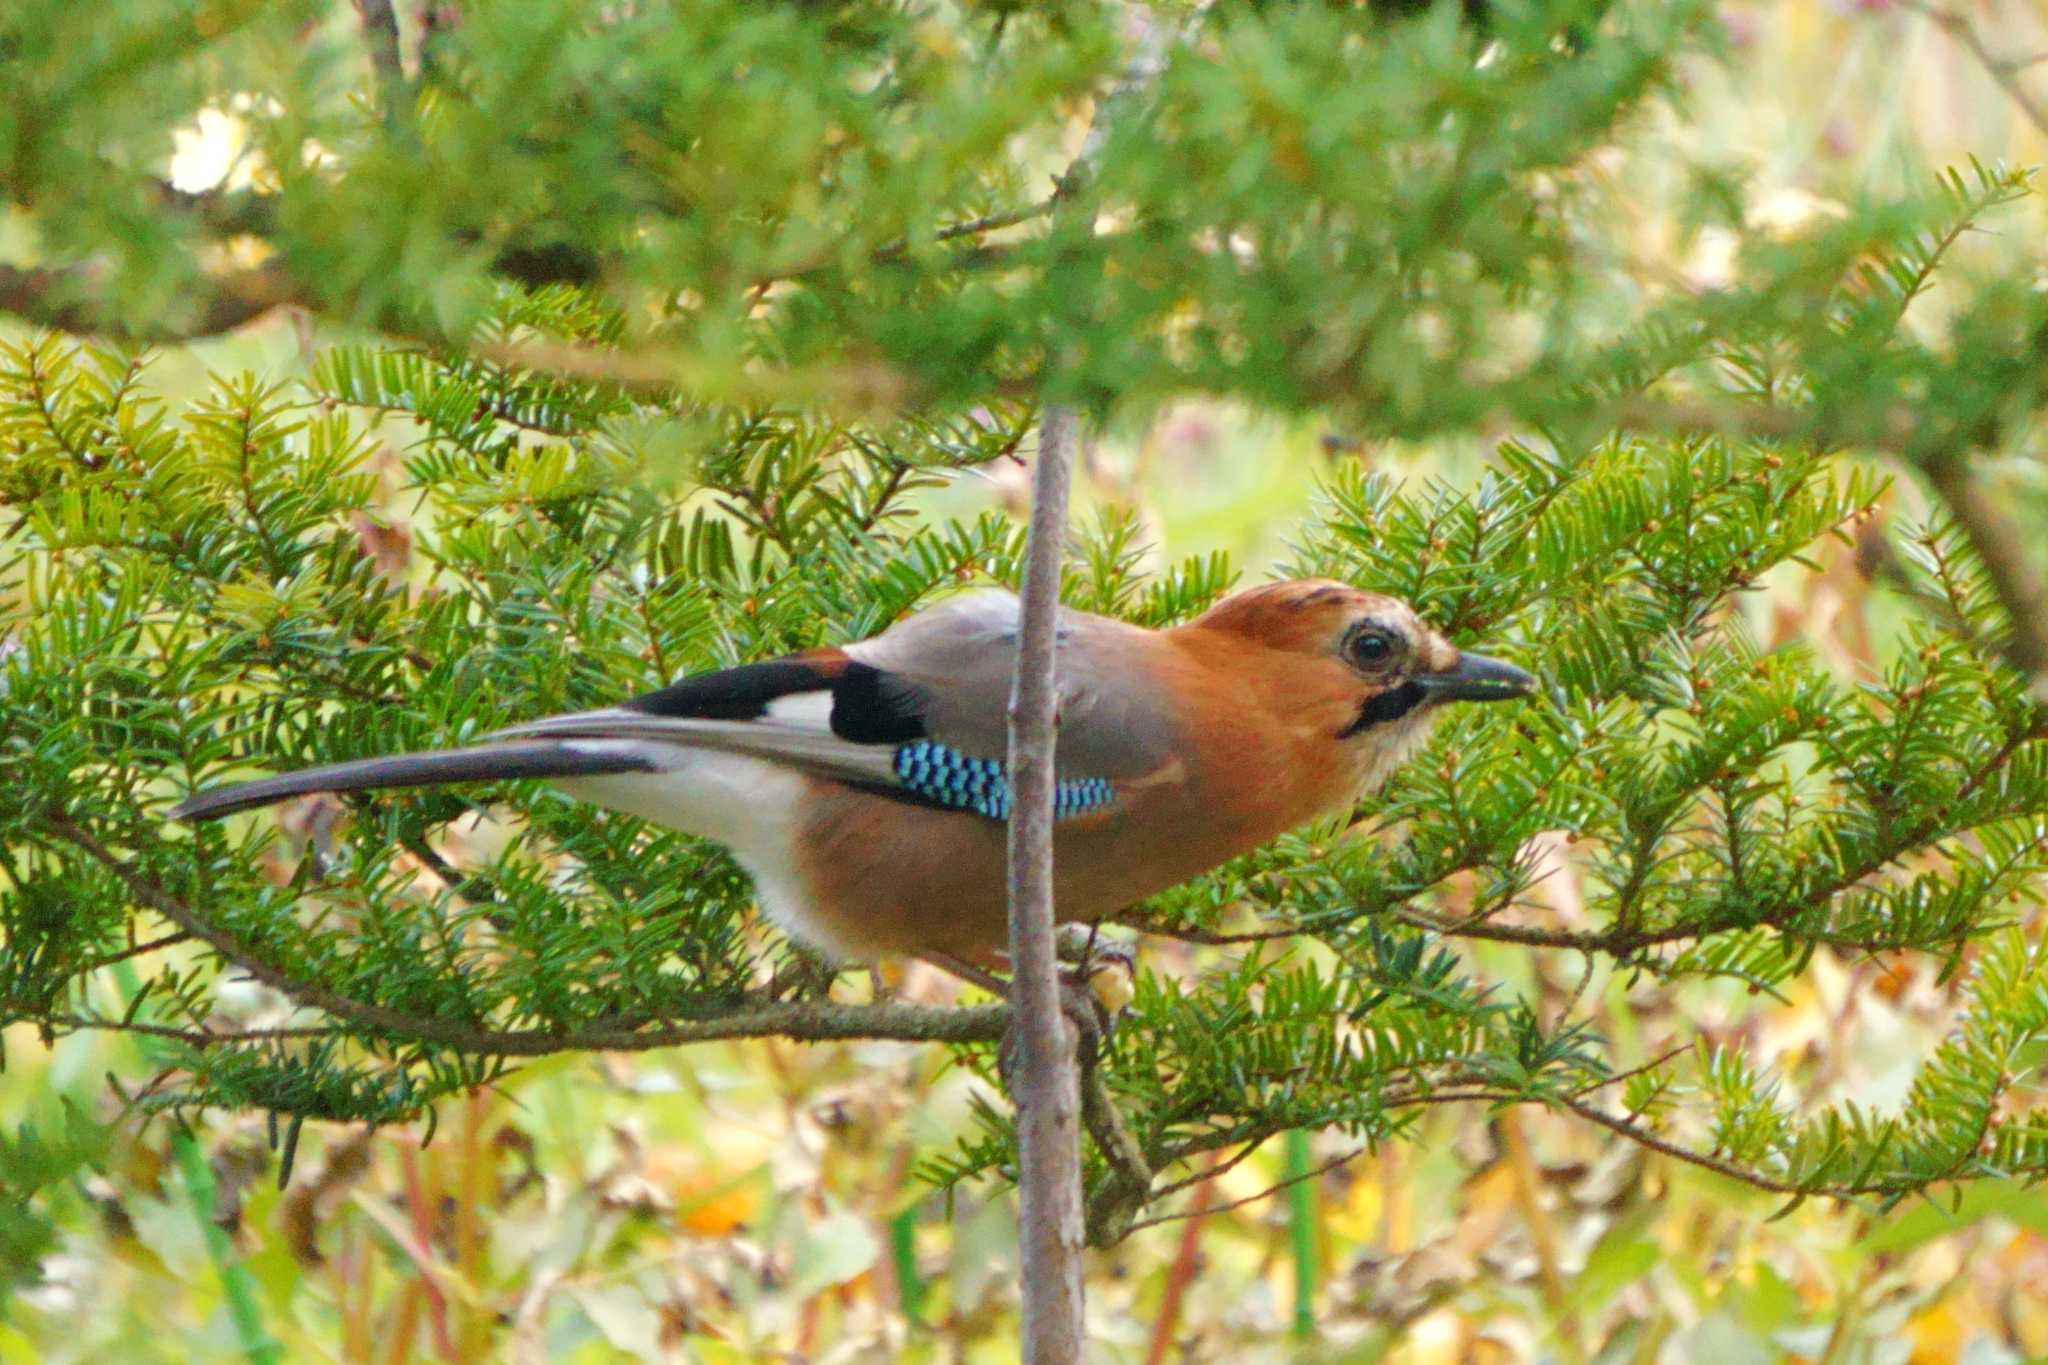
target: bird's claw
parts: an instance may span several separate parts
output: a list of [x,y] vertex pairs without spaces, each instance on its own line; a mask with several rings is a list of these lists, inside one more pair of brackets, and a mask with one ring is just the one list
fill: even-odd
[[[1076,1060],[1084,1070],[1093,1069],[1104,1055],[1115,1020],[1084,982],[1063,971],[1057,984],[1057,997],[1061,1014],[1072,1027]],[[1013,997],[1013,1014],[998,1048],[997,1067],[1006,1089],[1014,1089],[1013,1078],[1021,1019],[1016,1013]]]
[[[1058,976],[1058,996],[1061,1012],[1074,1029],[1076,1057],[1084,1069],[1095,1067],[1108,1050],[1118,1018],[1134,996],[1135,955],[1127,945],[1101,940],[1092,931],[1063,933],[1057,945],[1060,959],[1065,964]],[[1007,1079],[1014,1056],[1016,1025],[1014,1019],[997,1054],[1000,1073]]]

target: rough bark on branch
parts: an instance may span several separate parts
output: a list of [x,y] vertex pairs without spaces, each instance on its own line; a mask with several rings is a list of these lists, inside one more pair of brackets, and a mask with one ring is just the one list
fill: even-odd
[[[1017,1060],[1012,1084],[1018,1110],[1023,1359],[1031,1365],[1071,1365],[1082,1358],[1084,1335],[1081,1259],[1085,1230],[1079,1145],[1080,1088],[1074,1036],[1060,1007],[1053,896],[1053,807],[1057,688],[1055,627],[1074,449],[1080,438],[1080,414],[1069,404],[1053,403],[1043,413],[1033,487],[1008,753],[1014,801],[1009,830],[1009,923]],[[1054,231],[1071,226],[1094,229],[1088,190],[1116,109],[1153,83],[1165,61],[1164,29],[1136,8],[1133,53],[1117,88],[1098,105],[1078,157],[1061,180]]]

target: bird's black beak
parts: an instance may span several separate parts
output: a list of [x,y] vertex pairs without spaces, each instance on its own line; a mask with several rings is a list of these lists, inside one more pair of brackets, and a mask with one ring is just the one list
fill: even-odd
[[1462,701],[1500,701],[1524,696],[1534,690],[1538,680],[1526,671],[1500,660],[1464,651],[1451,669],[1435,673],[1414,675],[1413,681],[1422,687],[1433,702]]

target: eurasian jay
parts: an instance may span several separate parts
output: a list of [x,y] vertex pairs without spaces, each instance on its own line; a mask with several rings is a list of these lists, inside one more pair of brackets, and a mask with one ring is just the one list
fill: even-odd
[[[726,844],[755,879],[760,906],[791,935],[840,960],[895,955],[981,960],[1006,941],[1007,711],[1020,609],[1013,594],[987,589],[953,597],[866,640],[695,676],[613,707],[550,717],[501,731],[479,746],[336,763],[203,792],[173,810],[176,819],[206,820],[302,794],[542,777],[577,799]],[[1158,631],[1063,608],[1058,625],[1059,728],[1056,749],[1055,905],[1061,921],[1095,921],[1245,852],[1370,790],[1424,738],[1442,702],[1507,700],[1530,692],[1536,680],[1513,665],[1453,647],[1400,602],[1332,581],[1295,579],[1242,590],[1183,626]]]

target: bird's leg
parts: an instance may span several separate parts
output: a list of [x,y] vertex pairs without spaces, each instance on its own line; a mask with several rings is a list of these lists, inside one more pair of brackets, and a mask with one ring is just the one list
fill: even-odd
[[[1096,994],[1085,967],[1079,972],[1062,972],[1059,981],[1060,1010],[1075,1027],[1078,1057],[1084,1067],[1092,1068],[1100,1058],[1113,1020],[1112,1008]],[[919,959],[1014,1004],[1010,983],[967,959],[942,951],[929,951],[918,954]],[[998,1050],[998,1070],[1007,1079],[1015,1046],[1007,1033]]]
[[[1089,1051],[1087,1059],[1091,1061],[1114,1029],[1115,1020],[1133,996],[1134,954],[1127,945],[1099,939],[1099,924],[1063,926],[1056,939],[1056,955],[1070,967],[1060,973],[1062,1008],[1083,1036],[1097,1039],[1098,1047]],[[1007,982],[979,965],[949,952],[932,951],[917,955],[924,961],[1008,1001],[1012,997]]]
[[790,942],[788,957],[776,965],[766,989],[771,998],[817,999],[827,996],[838,973],[838,967],[832,962],[797,943]]
[[1055,938],[1055,954],[1058,961],[1069,964],[1085,964],[1098,939],[1100,927],[1099,920],[1086,923],[1069,923],[1058,926]]
[[940,970],[1005,1000],[1009,998],[1008,984],[989,971],[967,959],[948,952],[933,950],[915,954],[917,958]]

